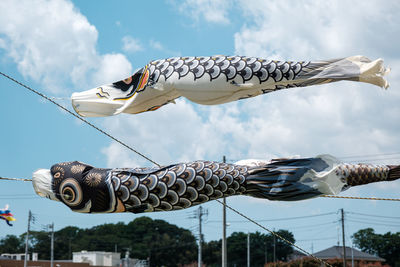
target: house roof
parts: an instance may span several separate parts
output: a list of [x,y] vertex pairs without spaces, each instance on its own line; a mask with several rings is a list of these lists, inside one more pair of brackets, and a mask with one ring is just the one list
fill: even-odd
[[[375,261],[379,261],[381,262],[385,261],[385,259],[357,250],[353,248],[349,247],[346,246],[346,259],[351,259],[352,257],[352,252],[353,254],[354,261],[355,260]],[[341,246],[334,246],[318,252],[313,255],[321,259],[343,258],[343,247]]]

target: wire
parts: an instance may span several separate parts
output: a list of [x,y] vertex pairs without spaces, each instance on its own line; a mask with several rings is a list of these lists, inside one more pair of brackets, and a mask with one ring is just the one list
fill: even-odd
[[[369,217],[368,222],[375,223],[379,223],[394,224],[398,224],[400,227],[400,221],[389,221],[381,219],[370,218]],[[357,220],[365,220],[365,218],[355,215],[356,216],[352,215],[348,216],[347,214],[347,218]]]
[[0,179],[4,180],[8,180],[23,181],[27,181],[31,182],[32,180],[33,179],[19,178],[14,178],[0,177]]
[[385,216],[379,215],[369,214],[354,212],[346,212],[344,213],[355,214],[364,216],[377,217],[385,218],[394,219],[400,219],[400,217]]
[[0,71],[0,74],[14,82],[18,84],[36,94],[49,101],[60,108],[76,118],[80,120],[98,131],[103,134],[127,148],[133,152],[140,156],[159,167],[161,167],[161,165],[152,160],[148,157],[134,149],[128,145],[104,131],[80,116],[77,115],[65,107],[56,102],[52,99],[41,93],[24,84],[9,76]]
[[310,228],[314,228],[318,226],[326,226],[328,224],[332,224],[337,223],[337,220],[333,221],[327,222],[326,223],[322,223],[311,225],[304,225],[302,226],[292,227],[289,229],[295,229]]
[[[291,217],[282,218],[270,219],[262,219],[256,220],[260,222],[277,221],[283,221],[290,220],[307,218],[314,217],[324,216],[334,214],[336,214],[336,212],[331,212],[327,213],[312,215],[303,216]],[[247,222],[247,219],[246,221],[242,220],[231,220],[228,222],[232,223],[236,223]],[[222,220],[211,220],[208,222],[222,222]]]
[[376,200],[393,201],[400,201],[400,199],[387,198],[383,198],[367,197],[361,197],[343,196],[325,195],[323,195],[319,197],[334,198],[352,199],[365,200]]
[[292,242],[288,240],[282,236],[275,232],[270,230],[257,222],[233,208],[228,205],[217,199],[215,200],[237,214],[245,218],[249,221],[263,229],[274,235],[282,240],[287,243],[296,248],[302,252],[308,255],[322,263],[328,266],[333,267],[333,266],[321,259],[308,252],[296,245]]
[[329,236],[331,237],[324,237],[316,239],[306,239],[296,240],[296,242],[300,242],[311,241],[324,240],[331,239],[335,239],[338,237],[334,236]]
[[389,226],[399,227],[400,225],[400,224],[391,224],[377,223],[369,221],[366,221],[346,219],[346,221],[360,223],[372,225],[376,225]]

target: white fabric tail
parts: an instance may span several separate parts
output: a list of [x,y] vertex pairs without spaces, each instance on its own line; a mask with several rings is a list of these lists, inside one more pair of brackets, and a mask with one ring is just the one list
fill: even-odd
[[346,58],[360,67],[360,74],[359,81],[368,83],[376,85],[386,89],[389,87],[389,83],[382,77],[386,75],[390,72],[390,68],[385,68],[383,65],[383,60],[379,59],[372,61],[367,58],[363,56],[355,56]]

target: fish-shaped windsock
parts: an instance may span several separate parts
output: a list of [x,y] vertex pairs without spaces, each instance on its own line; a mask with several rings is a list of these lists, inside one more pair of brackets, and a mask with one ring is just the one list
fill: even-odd
[[9,222],[13,221],[17,221],[16,220],[13,216],[13,213],[12,215],[10,209],[9,211],[9,207],[7,204],[4,209],[0,209],[0,219],[7,221],[5,222],[10,226],[14,226]]
[[255,96],[286,88],[301,87],[344,80],[365,82],[387,88],[388,84],[383,77],[388,71],[384,68],[382,59],[372,61],[362,56],[356,56],[331,60],[294,62],[290,61],[277,61],[253,57],[237,56],[213,56],[211,57],[178,57],[152,61],[128,78],[114,83],[78,93],[73,93],[71,97],[73,106],[76,112],[83,116],[95,117],[115,115],[121,113],[129,113],[133,114],[155,110],[166,104],[170,103],[182,96],[198,104],[213,105],[225,103]]
[[33,174],[33,185],[36,193],[43,197],[62,202],[76,212],[94,213],[132,212],[134,213],[179,210],[220,198],[236,195],[245,195],[272,200],[290,201],[307,199],[327,194],[337,194],[349,187],[366,184],[374,182],[395,180],[400,178],[400,166],[375,165],[363,164],[346,164],[329,155],[323,155],[312,158],[292,159],[282,159],[270,161],[242,161],[235,164],[222,163],[210,161],[196,161],[171,165],[159,168],[126,168],[104,169],[96,168],[78,161],[55,164],[49,169],[40,169]]

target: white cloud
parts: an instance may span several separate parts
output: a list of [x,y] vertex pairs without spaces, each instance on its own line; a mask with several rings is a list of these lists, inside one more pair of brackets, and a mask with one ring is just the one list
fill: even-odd
[[123,60],[123,55],[114,54],[108,55],[101,55],[96,50],[96,46],[98,35],[96,28],[78,11],[69,0],[29,0],[17,1],[5,0],[0,2],[0,33],[3,37],[1,48],[5,50],[6,54],[16,63],[19,71],[26,77],[43,84],[48,91],[54,92],[61,92],[62,88],[80,85],[79,88],[91,86],[97,86],[96,81],[102,71],[104,76],[103,80],[109,80],[115,75],[111,72],[111,77],[107,77],[108,72],[104,72],[108,63],[117,61],[121,64],[112,67],[123,72],[130,72],[131,66],[127,60]]
[[156,50],[160,50],[160,51],[164,50],[164,49],[163,45],[159,42],[154,40],[150,40],[149,43],[152,48]]
[[134,38],[131,36],[124,36],[122,39],[123,45],[123,49],[125,52],[129,52],[132,53],[137,52],[143,50],[143,48],[139,39]]
[[369,1],[354,1],[350,7],[345,1],[335,1],[331,0],[318,2],[312,1],[267,1],[255,0],[251,1],[237,0],[244,14],[249,21],[235,36],[235,44],[236,52],[242,54],[269,57],[278,57],[286,59],[297,59],[312,58],[317,59],[326,57],[330,58],[334,57],[347,56],[354,54],[367,54],[371,56],[382,56],[394,54],[396,46],[389,40],[395,38],[400,20],[396,14],[400,7],[399,1],[387,1],[383,3],[377,0]]
[[[187,100],[179,99],[176,105],[168,105],[154,112],[137,115],[119,116],[106,121],[107,128],[111,131],[119,126],[118,135],[154,160],[163,164],[199,159],[218,160],[225,154],[228,159],[259,158],[266,159],[293,155],[310,156],[328,153],[335,156],[366,155],[400,151],[400,144],[398,140],[400,109],[400,93],[396,89],[400,81],[400,75],[396,72],[388,75],[393,87],[386,91],[372,85],[350,82],[343,82],[306,88],[289,89],[254,98],[218,106],[203,106],[191,104]],[[280,1],[244,1],[240,3],[246,17],[245,23],[235,35],[235,51],[239,54],[290,59],[295,58],[305,60],[346,56],[359,53],[374,57],[384,56],[393,69],[400,69],[398,54],[386,50],[387,44],[375,40],[384,40],[395,45],[400,43],[397,39],[399,31],[392,22],[378,32],[376,22],[394,18],[398,10],[393,1],[381,8],[381,2],[376,1],[369,4],[360,4],[357,9],[339,5],[332,1],[317,3],[305,1],[288,3]],[[133,165],[149,164],[132,154],[125,154],[119,146],[112,145],[108,148],[112,152],[108,161],[109,166],[119,166],[118,158],[112,156],[121,153],[130,159]],[[369,34],[369,29],[376,29],[376,35]]]
[[105,54],[99,58],[99,65],[96,72],[93,75],[93,80],[96,85],[109,84],[113,82],[121,80],[126,78],[132,75],[132,69],[130,63],[124,55],[120,54]]
[[230,22],[228,15],[228,11],[232,3],[228,0],[186,0],[182,2],[184,3],[179,2],[179,11],[196,22],[198,22],[201,18],[208,22],[212,23],[227,24]]

